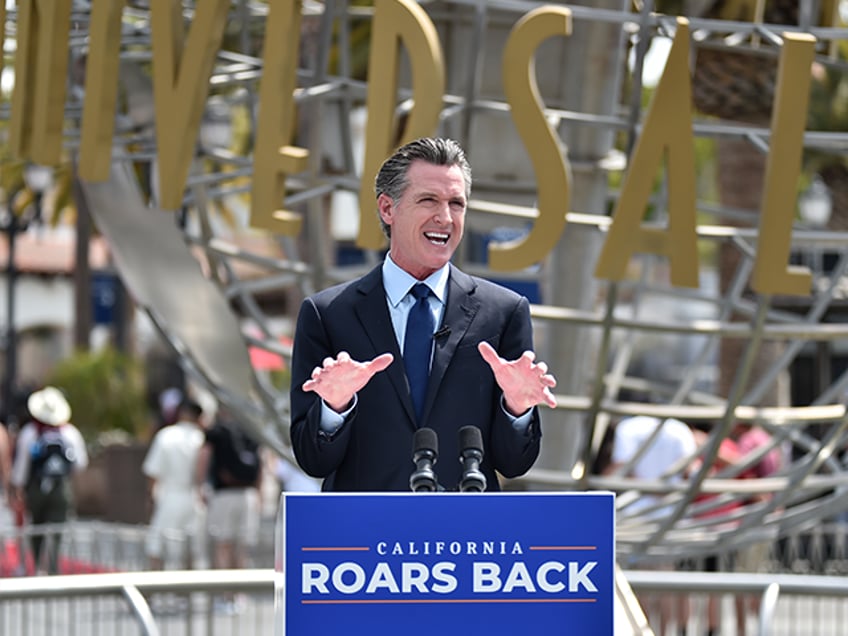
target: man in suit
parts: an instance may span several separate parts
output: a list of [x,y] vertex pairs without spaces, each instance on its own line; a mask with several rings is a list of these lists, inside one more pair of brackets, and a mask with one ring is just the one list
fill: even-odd
[[[348,491],[408,491],[415,429],[428,426],[439,435],[439,458],[435,467],[441,485],[448,490],[455,489],[462,475],[458,429],[471,425],[481,430],[484,453],[481,468],[490,491],[499,489],[496,472],[510,479],[526,473],[538,456],[541,435],[538,404],[557,405],[550,390],[557,383],[543,362],[535,361],[528,299],[486,280],[467,275],[449,262],[463,235],[466,208],[471,188],[471,171],[462,149],[454,140],[427,137],[405,144],[384,162],[376,178],[377,207],[382,227],[389,239],[389,252],[384,263],[359,279],[318,292],[304,301],[298,316],[293,349],[291,404],[291,437],[296,459],[307,474],[324,479],[323,490]],[[410,388],[418,386],[402,357],[414,340],[423,344],[429,358],[429,375],[416,401]],[[418,282],[426,284],[424,304],[432,328],[425,336],[407,338],[406,330],[417,301],[411,290]]]

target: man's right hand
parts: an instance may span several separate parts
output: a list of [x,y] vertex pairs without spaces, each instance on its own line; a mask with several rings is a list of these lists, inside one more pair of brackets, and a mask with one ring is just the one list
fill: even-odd
[[329,357],[325,358],[321,366],[315,367],[310,378],[302,386],[303,391],[312,391],[318,394],[330,408],[340,413],[349,408],[355,394],[367,384],[375,374],[386,369],[394,359],[392,353],[384,353],[369,361],[363,362],[352,360],[349,354],[343,351],[335,358]]

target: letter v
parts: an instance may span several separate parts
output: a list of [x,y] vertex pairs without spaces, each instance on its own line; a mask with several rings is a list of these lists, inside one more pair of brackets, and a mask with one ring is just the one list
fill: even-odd
[[193,156],[200,123],[209,90],[209,82],[217,52],[220,48],[231,0],[205,0],[196,4],[194,19],[189,29],[187,46],[182,47],[184,31],[180,0],[152,0],[153,75],[156,133],[159,167],[159,207],[172,210],[181,207],[184,189]]

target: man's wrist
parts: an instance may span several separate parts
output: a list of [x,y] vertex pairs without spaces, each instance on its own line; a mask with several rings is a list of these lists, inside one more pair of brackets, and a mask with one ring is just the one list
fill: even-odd
[[347,408],[341,411],[336,410],[323,399],[321,403],[321,416],[319,424],[319,428],[326,438],[330,438],[339,430],[355,407],[357,402],[356,394]]
[[501,401],[501,408],[510,420],[512,425],[515,430],[521,433],[527,434],[530,429],[532,418],[533,407],[528,408],[522,413],[516,416],[508,409],[505,397],[502,396]]
[[527,414],[533,408],[532,405],[527,407],[523,409],[516,408],[510,404],[505,395],[502,400],[502,406],[506,412],[514,418],[518,418],[523,416]]
[[340,404],[332,404],[326,401],[325,402],[329,408],[333,410],[339,414],[343,414],[351,409],[353,405],[354,401],[353,397],[352,397],[346,401]]

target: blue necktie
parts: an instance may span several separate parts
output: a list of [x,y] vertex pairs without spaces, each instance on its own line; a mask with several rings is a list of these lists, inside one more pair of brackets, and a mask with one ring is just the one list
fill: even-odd
[[434,329],[434,319],[429,305],[428,298],[431,292],[428,286],[422,283],[417,283],[410,292],[416,299],[408,315],[404,344],[403,356],[414,408],[416,413],[416,418],[420,420],[427,388]]

